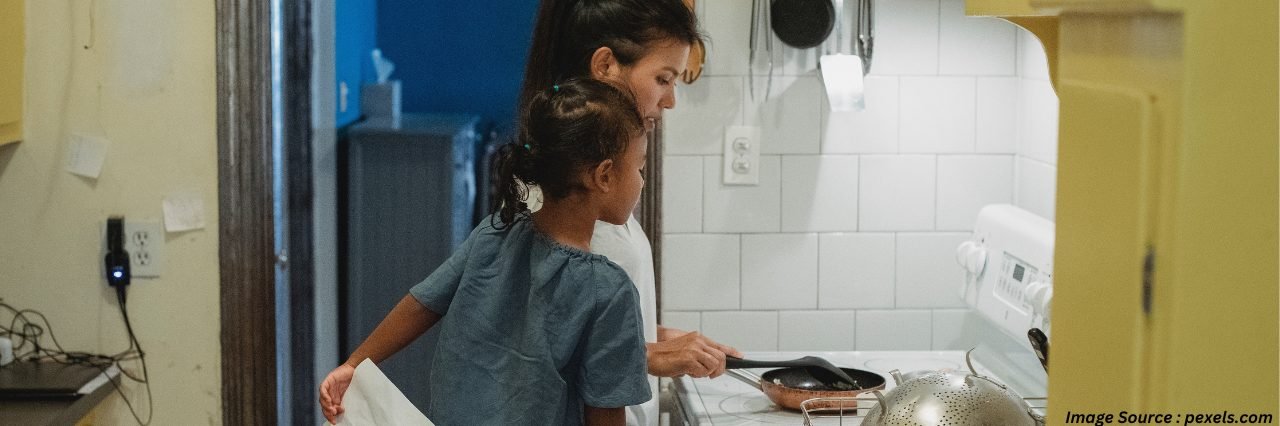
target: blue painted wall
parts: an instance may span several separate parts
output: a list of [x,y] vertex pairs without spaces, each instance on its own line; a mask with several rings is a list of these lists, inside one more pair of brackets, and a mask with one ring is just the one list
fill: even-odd
[[506,129],[512,123],[538,3],[534,0],[377,0],[377,39],[384,56],[397,64],[393,78],[402,80],[404,112],[445,112],[478,114]]
[[[370,52],[377,44],[377,22],[378,0],[335,0],[335,60],[336,70],[335,95],[336,126],[342,127],[352,123],[360,118],[360,89],[362,84],[375,81],[376,77],[370,58]],[[345,82],[348,89],[346,110],[342,111],[342,86]]]

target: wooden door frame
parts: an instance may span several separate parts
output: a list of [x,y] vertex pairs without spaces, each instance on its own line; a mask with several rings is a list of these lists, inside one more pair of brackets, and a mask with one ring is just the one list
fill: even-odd
[[[277,118],[272,111],[272,1],[216,0],[216,48],[221,356],[223,424],[242,425],[275,424],[285,417],[291,423],[315,424],[314,361],[314,298],[312,253],[311,97],[311,46],[310,1],[281,1],[282,52],[283,116]],[[276,256],[274,207],[275,203],[272,126],[275,119],[282,120],[286,172],[288,258]],[[288,354],[277,353],[276,267],[288,267]],[[285,354],[289,364],[283,390],[277,382],[277,358]],[[287,407],[279,407],[277,398],[283,394]]]

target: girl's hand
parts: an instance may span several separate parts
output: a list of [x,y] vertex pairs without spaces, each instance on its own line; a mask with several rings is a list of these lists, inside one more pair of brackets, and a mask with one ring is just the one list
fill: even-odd
[[343,364],[335,369],[324,379],[319,388],[320,398],[319,399],[323,414],[330,424],[336,424],[337,416],[343,413],[341,402],[354,374],[355,368],[347,364]]

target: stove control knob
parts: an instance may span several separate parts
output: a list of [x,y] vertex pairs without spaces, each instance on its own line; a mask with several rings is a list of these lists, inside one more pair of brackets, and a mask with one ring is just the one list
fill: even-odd
[[987,252],[985,248],[975,244],[974,249],[969,254],[967,261],[967,268],[972,271],[976,275],[981,275],[985,267],[987,259]]
[[959,265],[967,271],[970,272],[967,263],[968,253],[976,244],[972,241],[963,241],[956,249],[956,260]]
[[1025,289],[1025,299],[1032,308],[1034,312],[1047,319],[1049,317],[1050,305],[1053,290],[1051,283],[1037,280],[1029,284]]
[[985,267],[987,257],[987,253],[986,249],[977,243],[970,241],[965,241],[958,246],[956,251],[957,261],[965,270],[974,275],[981,275]]

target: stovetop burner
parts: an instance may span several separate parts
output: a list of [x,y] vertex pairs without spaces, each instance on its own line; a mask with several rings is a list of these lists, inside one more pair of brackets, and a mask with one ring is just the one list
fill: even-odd
[[768,424],[795,424],[796,412],[782,410],[776,406],[759,390],[733,395],[721,400],[718,406],[722,411],[734,417],[744,420]]

